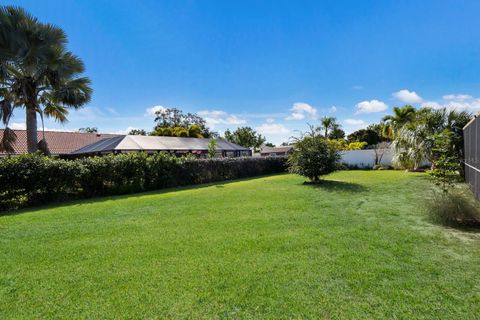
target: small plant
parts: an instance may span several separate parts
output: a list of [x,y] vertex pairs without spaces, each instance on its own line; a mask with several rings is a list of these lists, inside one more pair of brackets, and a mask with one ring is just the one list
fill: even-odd
[[338,150],[334,144],[330,143],[322,136],[312,131],[311,133],[306,135],[295,143],[295,147],[293,152],[288,159],[288,163],[289,171],[293,173],[299,174],[308,178],[313,182],[317,182],[320,180],[320,176],[325,175],[337,170],[340,158],[340,155]]
[[460,177],[459,173],[460,167],[459,159],[455,155],[452,139],[454,134],[447,129],[433,136],[433,148],[432,146],[433,157],[432,170],[428,171],[434,183],[441,191],[433,189],[433,196],[428,205],[429,212],[433,219],[438,222],[445,225],[457,227],[467,227],[480,226],[480,208],[470,193],[468,193],[464,185],[457,185]]
[[211,139],[209,142],[208,147],[208,156],[211,160],[211,158],[215,158],[217,153],[216,146],[217,148],[217,141],[215,139]]
[[447,194],[449,190],[459,181],[459,176],[460,164],[459,159],[455,157],[452,140],[453,134],[450,130],[444,130],[443,132],[434,136],[433,141],[433,146],[432,150],[434,155],[433,162],[433,169],[429,171],[429,173],[433,179],[435,184],[442,190],[444,194]]

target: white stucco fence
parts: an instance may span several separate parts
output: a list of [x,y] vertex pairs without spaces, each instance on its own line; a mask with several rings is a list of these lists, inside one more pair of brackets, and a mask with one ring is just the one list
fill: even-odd
[[[371,149],[367,149],[365,150],[361,150],[341,151],[341,158],[342,156],[341,162],[350,165],[355,165],[361,167],[373,167],[375,163],[375,150]],[[380,163],[388,166],[392,165],[393,152],[389,149],[385,150],[384,149],[384,153]]]

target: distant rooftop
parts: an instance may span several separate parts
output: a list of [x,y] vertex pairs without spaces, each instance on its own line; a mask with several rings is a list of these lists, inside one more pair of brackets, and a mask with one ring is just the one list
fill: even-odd
[[[164,151],[171,152],[207,152],[209,143],[211,139],[199,138],[184,138],[178,137],[156,136],[124,135],[103,139],[83,147],[71,153],[73,155],[95,154],[121,152],[139,151],[152,152]],[[216,148],[218,152],[237,151],[251,151],[249,149],[227,141],[222,139],[216,139],[217,144]]]
[[[115,137],[119,135],[113,134],[85,133],[75,132],[45,131],[45,137],[50,151],[52,155],[64,155],[90,144],[106,138]],[[17,137],[16,141],[13,147],[14,149],[14,154],[22,154],[27,153],[27,139],[26,130],[14,130]],[[39,142],[43,136],[42,130],[38,130],[37,135]],[[0,140],[3,137],[4,129],[0,129]],[[0,156],[6,155],[4,152],[0,152]]]
[[287,153],[293,150],[293,146],[289,145],[291,146],[287,146],[269,147],[263,147],[260,152],[262,154],[264,154],[269,153],[267,154],[274,153]]

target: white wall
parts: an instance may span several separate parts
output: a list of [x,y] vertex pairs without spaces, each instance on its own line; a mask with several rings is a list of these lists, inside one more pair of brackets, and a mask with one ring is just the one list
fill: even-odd
[[[342,151],[341,154],[342,157],[341,162],[350,165],[356,165],[360,167],[372,167],[375,163],[375,151],[372,149],[367,149],[365,150],[360,150]],[[381,162],[382,165],[392,165],[393,151],[387,148],[384,153]]]

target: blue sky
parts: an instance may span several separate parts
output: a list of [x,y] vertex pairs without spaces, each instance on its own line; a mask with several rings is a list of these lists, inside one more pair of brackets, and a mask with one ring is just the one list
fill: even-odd
[[[87,126],[97,126],[101,132],[124,132],[130,128],[152,129],[154,123],[150,112],[156,107],[177,107],[187,112],[196,112],[205,117],[212,128],[222,133],[226,128],[248,125],[255,128],[274,143],[279,143],[307,129],[307,123],[316,124],[320,116],[336,116],[348,133],[379,120],[394,107],[406,103],[480,111],[480,1],[247,1],[183,1],[179,0],[167,1],[32,0],[7,2],[25,8],[42,21],[52,23],[64,29],[69,36],[69,49],[82,58],[87,68],[86,74],[93,82],[94,94],[91,103],[80,111],[71,111],[68,124],[62,125],[49,121],[46,128],[72,130]],[[23,127],[24,115],[18,112],[12,121],[15,127]]]

